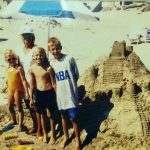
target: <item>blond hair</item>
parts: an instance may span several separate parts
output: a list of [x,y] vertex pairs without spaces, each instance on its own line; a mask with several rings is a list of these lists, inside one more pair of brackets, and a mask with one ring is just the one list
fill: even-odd
[[14,51],[10,49],[8,50],[6,50],[8,51],[4,53],[5,62],[6,60],[7,62],[9,58],[12,57],[16,58],[17,62],[17,65],[20,66],[21,66],[21,65],[19,57],[15,52],[16,51]]
[[45,57],[43,63],[45,65],[50,65],[48,59],[46,55],[46,53],[45,49],[39,46],[35,46],[37,47],[34,47],[33,52],[33,61],[35,61],[35,53],[38,49],[38,51],[43,53]]
[[33,49],[33,55],[34,57],[35,53],[37,50],[41,52],[46,56],[46,54],[45,49],[39,46],[35,46]]

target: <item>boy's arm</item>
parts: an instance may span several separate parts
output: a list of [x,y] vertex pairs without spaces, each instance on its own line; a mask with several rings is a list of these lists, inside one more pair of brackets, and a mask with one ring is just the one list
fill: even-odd
[[75,59],[72,57],[69,62],[70,62],[71,69],[73,74],[73,76],[76,81],[78,81],[79,75],[79,73],[77,65]]
[[21,67],[19,67],[18,70],[19,70],[19,74],[21,78],[21,80],[23,84],[26,94],[26,99],[30,98],[29,97],[28,85],[27,81],[25,77],[25,73],[23,68]]
[[32,71],[32,68],[30,67],[29,71],[30,83],[29,81],[30,89],[30,97],[32,101],[33,99],[33,94],[35,87],[35,77]]
[[33,93],[35,88],[36,82],[35,77],[32,71],[31,67],[30,66],[29,73],[30,81],[29,86],[30,84],[30,93],[29,91],[30,95],[30,105],[32,108],[33,104]]
[[55,73],[52,67],[48,67],[50,68],[48,69],[51,81],[53,87],[56,92],[56,86]]

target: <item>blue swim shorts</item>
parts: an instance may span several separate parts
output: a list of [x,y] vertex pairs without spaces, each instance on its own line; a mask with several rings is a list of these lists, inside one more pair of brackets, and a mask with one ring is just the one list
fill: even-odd
[[77,115],[77,108],[72,108],[64,110],[61,109],[60,111],[61,115],[67,118],[72,119],[76,119]]

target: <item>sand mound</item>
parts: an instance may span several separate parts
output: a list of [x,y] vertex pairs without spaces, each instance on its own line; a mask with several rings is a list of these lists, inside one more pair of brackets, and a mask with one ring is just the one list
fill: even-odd
[[[112,51],[109,56],[102,59],[98,59],[94,65],[90,67],[80,79],[79,83],[84,91],[84,95],[82,91],[79,95],[82,95],[81,103],[97,102],[103,104],[104,110],[100,115],[106,115],[105,119],[101,122],[99,130],[100,130],[100,138],[102,133],[105,135],[110,135],[114,138],[120,136],[120,137],[124,136],[130,137],[132,136],[136,138],[137,137],[149,138],[150,134],[149,123],[150,125],[150,116],[149,118],[150,110],[150,73],[146,67],[143,64],[138,56],[133,52],[133,48],[129,46],[126,47],[126,42],[114,42],[113,46]],[[126,146],[130,145],[127,141]],[[134,141],[138,141],[137,139]]]

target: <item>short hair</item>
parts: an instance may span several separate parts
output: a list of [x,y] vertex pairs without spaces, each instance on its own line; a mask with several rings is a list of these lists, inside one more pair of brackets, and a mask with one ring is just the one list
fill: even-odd
[[43,64],[49,66],[50,64],[48,58],[47,58],[45,49],[39,46],[35,46],[33,49],[33,57],[32,55],[34,61],[36,59],[34,58],[36,50],[38,50],[42,51],[42,54],[43,52],[45,56],[44,61],[43,63],[45,63]]
[[53,43],[58,49],[62,50],[62,46],[59,40],[60,39],[58,39],[55,37],[51,37],[50,39],[49,37],[48,43]]
[[32,44],[34,44],[35,40],[35,35],[32,33],[24,33],[20,35],[22,36],[22,37],[26,39],[26,38],[31,40]]

